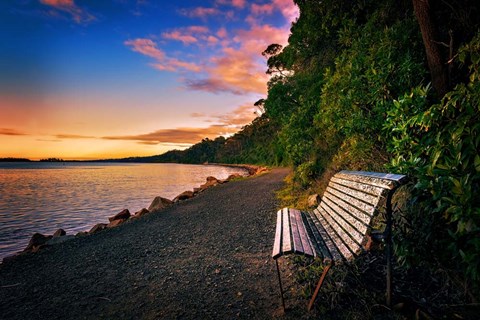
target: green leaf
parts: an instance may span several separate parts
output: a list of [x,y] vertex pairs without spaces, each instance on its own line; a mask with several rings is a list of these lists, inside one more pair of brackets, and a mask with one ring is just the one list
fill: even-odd
[[475,157],[474,163],[475,169],[478,172],[480,172],[480,156],[477,154]]

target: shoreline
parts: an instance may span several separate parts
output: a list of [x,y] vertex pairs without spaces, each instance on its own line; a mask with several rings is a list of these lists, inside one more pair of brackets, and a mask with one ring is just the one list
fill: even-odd
[[6,256],[0,260],[0,265],[4,264],[16,259],[18,256],[30,253],[36,253],[40,250],[46,247],[59,244],[74,238],[86,236],[99,232],[103,230],[116,227],[132,219],[137,219],[144,215],[158,212],[169,206],[173,205],[179,202],[193,198],[208,188],[221,184],[226,183],[234,179],[249,177],[268,171],[266,167],[244,164],[231,164],[207,163],[202,165],[222,166],[233,168],[240,168],[246,170],[247,176],[238,173],[230,175],[227,179],[220,180],[212,176],[206,177],[206,182],[198,187],[193,187],[193,191],[187,190],[181,193],[172,199],[169,199],[158,196],[153,199],[149,207],[142,209],[132,214],[127,208],[108,218],[108,223],[98,223],[90,227],[89,231],[81,231],[74,234],[67,235],[65,231],[61,228],[56,230],[52,235],[46,235],[36,232],[32,235],[26,247],[22,250]]
[[[209,188],[190,201],[182,201],[175,205],[167,207],[157,214],[149,214],[114,228],[85,237],[78,237],[60,244],[46,247],[35,254],[27,254],[0,266],[0,307],[4,319],[138,318],[147,319],[180,317],[184,319],[215,318],[271,318],[281,306],[275,274],[275,266],[271,258],[271,244],[273,240],[277,205],[275,191],[282,187],[289,169],[273,169],[270,173]],[[303,310],[303,304],[299,304],[299,310]]]

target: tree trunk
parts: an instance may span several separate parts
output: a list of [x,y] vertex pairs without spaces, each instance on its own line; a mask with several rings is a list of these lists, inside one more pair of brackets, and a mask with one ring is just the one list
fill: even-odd
[[428,65],[430,72],[433,86],[440,98],[448,91],[448,82],[446,69],[442,61],[441,54],[437,43],[436,42],[436,29],[431,16],[429,0],[412,0],[415,13],[422,35],[425,48]]

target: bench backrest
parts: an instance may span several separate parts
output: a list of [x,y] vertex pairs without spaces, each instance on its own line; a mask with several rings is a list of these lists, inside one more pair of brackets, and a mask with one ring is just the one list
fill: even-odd
[[[313,220],[318,219],[318,223],[314,222],[325,241],[317,241],[317,246],[325,258],[330,255],[334,262],[343,258],[348,260],[362,251],[362,247],[366,244],[372,221],[378,210],[378,206],[390,191],[402,183],[406,176],[402,175],[353,171],[341,171],[332,177],[319,205],[313,212]],[[317,226],[319,221],[322,226]],[[324,243],[329,241],[333,243]]]

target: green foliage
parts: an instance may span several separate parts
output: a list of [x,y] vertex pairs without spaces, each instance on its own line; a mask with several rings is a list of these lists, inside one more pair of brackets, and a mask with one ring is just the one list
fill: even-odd
[[480,280],[480,196],[480,93],[480,34],[469,43],[459,50],[458,62],[468,66],[470,74],[468,83],[460,83],[450,92],[445,95],[441,102],[430,106],[428,102],[429,88],[418,87],[395,102],[384,128],[386,134],[392,138],[389,147],[394,156],[390,165],[390,169],[399,169],[413,177],[415,182],[412,192],[412,205],[405,218],[408,224],[404,223],[397,244],[397,252],[404,263],[419,260],[430,262],[433,258],[457,271],[464,271],[468,277],[475,281]]

